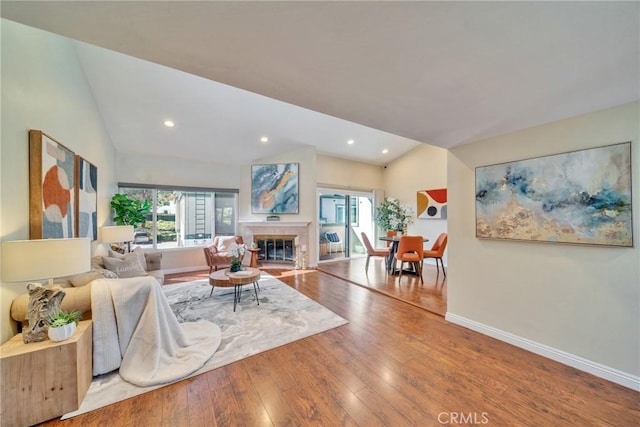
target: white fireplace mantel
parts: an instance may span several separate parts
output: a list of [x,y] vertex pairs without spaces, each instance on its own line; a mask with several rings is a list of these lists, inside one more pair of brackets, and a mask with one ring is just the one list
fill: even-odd
[[243,226],[254,227],[266,227],[270,228],[279,227],[306,227],[312,222],[308,221],[289,222],[287,221],[243,221],[241,220],[237,222]]
[[[244,243],[249,245],[254,243],[254,236],[270,235],[287,236],[295,236],[296,245],[299,245],[304,254],[303,256],[306,257],[306,251],[310,243],[309,234],[311,221],[247,221],[239,220],[243,233]],[[303,266],[307,261],[306,259]]]

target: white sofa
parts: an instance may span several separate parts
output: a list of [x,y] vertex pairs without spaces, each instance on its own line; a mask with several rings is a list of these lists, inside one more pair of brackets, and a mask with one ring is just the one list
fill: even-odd
[[[162,286],[164,282],[164,273],[161,266],[162,252],[145,252],[140,248],[136,248],[131,254],[123,255],[116,255],[111,250],[109,257],[96,256],[91,259],[91,271],[61,278],[55,279],[54,283],[62,287],[66,294],[61,305],[61,310],[70,311],[78,311],[82,313],[82,319],[91,319],[91,281],[100,278],[118,278],[117,273],[105,267],[111,267],[117,271],[118,262],[113,259],[121,259],[124,266],[127,261],[124,257],[128,258],[137,255],[138,261],[145,260],[142,273],[139,269],[133,274],[129,269],[127,273],[119,277],[149,276],[153,276]],[[20,325],[26,321],[28,308],[29,296],[27,293],[18,296],[13,300],[10,311],[11,318]]]

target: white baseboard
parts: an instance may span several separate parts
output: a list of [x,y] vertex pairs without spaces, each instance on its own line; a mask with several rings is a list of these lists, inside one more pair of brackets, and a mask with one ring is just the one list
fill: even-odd
[[205,270],[207,270],[210,268],[206,265],[202,266],[198,266],[184,267],[169,269],[164,269],[165,276],[167,274],[172,274],[189,272]]
[[630,374],[548,346],[495,328],[448,312],[446,312],[445,320],[491,337],[553,360],[599,377],[631,389],[636,391],[640,391],[640,377]]

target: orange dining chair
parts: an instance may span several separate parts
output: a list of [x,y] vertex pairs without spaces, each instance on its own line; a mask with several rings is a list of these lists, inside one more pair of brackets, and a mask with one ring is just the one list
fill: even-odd
[[443,273],[446,278],[446,273],[443,262],[442,258],[447,245],[448,238],[447,233],[441,233],[438,237],[430,250],[425,250],[423,253],[423,262],[425,258],[434,258],[436,261],[436,267],[439,274],[439,270],[438,259],[442,265]]
[[[362,240],[367,252],[367,256],[365,268],[365,271],[368,271],[369,262],[371,256],[375,256],[384,257],[386,261],[389,254],[389,248],[381,249],[375,249],[372,245],[366,234],[362,231],[361,234]],[[385,269],[386,271],[386,266]]]
[[424,253],[423,244],[424,240],[422,236],[402,236],[399,242],[397,251],[395,255],[396,262],[401,261],[399,281],[401,279],[403,271],[404,263],[407,262],[413,264],[415,271],[419,274],[421,282],[423,283],[422,272],[423,251]]

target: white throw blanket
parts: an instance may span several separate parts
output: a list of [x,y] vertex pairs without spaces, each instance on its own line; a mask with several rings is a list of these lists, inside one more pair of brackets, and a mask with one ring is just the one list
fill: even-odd
[[158,282],[153,277],[137,277],[126,279],[96,279],[92,283],[93,357],[93,375],[100,375],[120,368],[119,373],[123,379],[135,385],[146,386],[168,383],[187,376],[203,366],[212,356],[219,347],[221,340],[221,332],[217,325],[207,321],[192,322],[179,324]]

